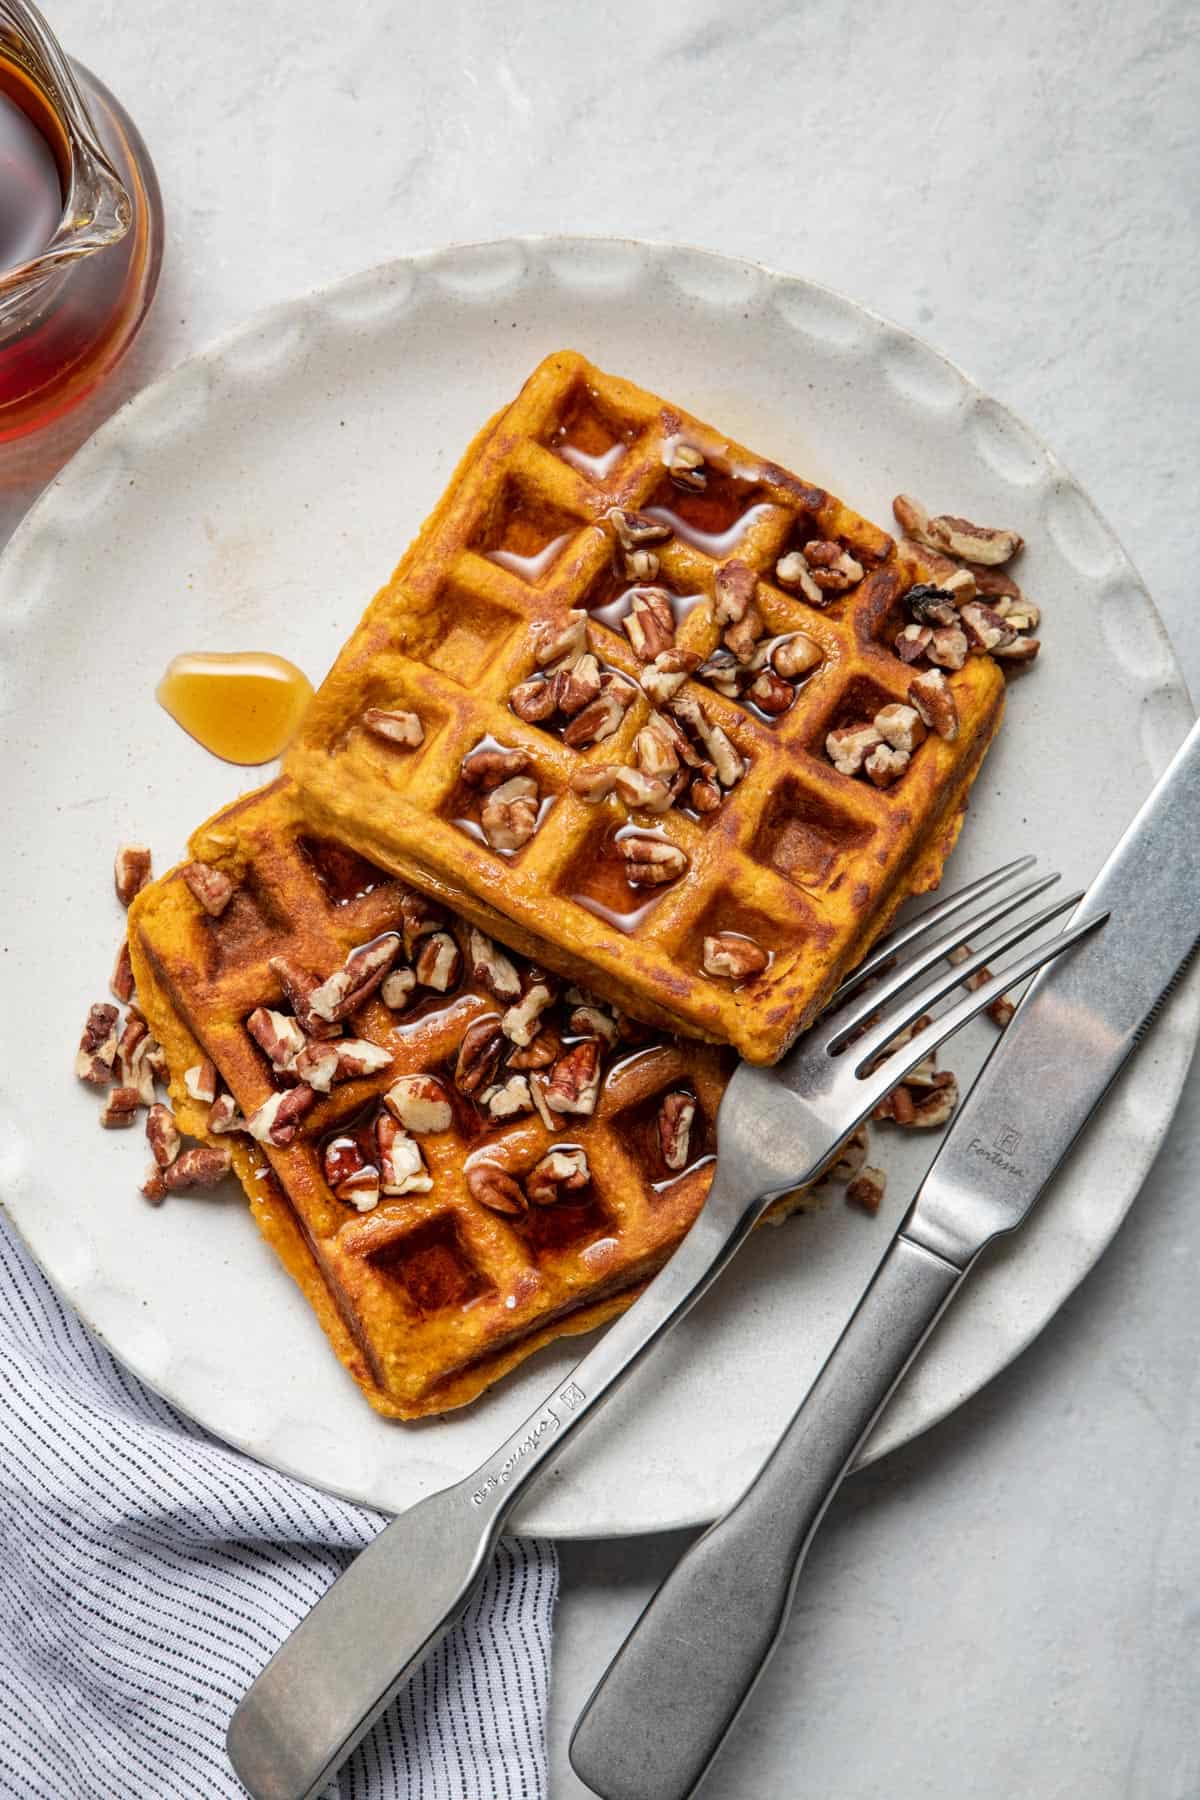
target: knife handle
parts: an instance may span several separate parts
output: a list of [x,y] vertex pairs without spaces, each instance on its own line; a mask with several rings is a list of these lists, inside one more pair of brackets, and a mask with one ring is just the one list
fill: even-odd
[[868,1432],[966,1272],[898,1233],[836,1345],[768,1461],[740,1500],[690,1548],[653,1597],[586,1705],[573,1735],[569,1755],[575,1771],[604,1800],[685,1800],[699,1783],[746,1700],[783,1630],[804,1556],[828,1505]]

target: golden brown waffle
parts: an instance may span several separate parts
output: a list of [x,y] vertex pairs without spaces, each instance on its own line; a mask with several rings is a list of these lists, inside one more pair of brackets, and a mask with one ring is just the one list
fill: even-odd
[[[130,910],[130,939],[139,1003],[168,1057],[172,1106],[184,1132],[230,1147],[258,1224],[313,1304],[339,1356],[378,1411],[407,1419],[464,1404],[535,1349],[562,1334],[588,1330],[626,1306],[681,1239],[708,1189],[715,1113],[731,1058],[701,1045],[642,1041],[603,1048],[604,1080],[593,1116],[566,1116],[550,1131],[535,1113],[494,1125],[454,1085],[455,1056],[470,1023],[505,1009],[474,976],[469,933],[460,920],[448,923],[464,959],[464,976],[443,994],[418,986],[396,1011],[375,992],[345,1021],[344,1031],[390,1051],[392,1065],[368,1078],[338,1082],[303,1119],[292,1144],[259,1144],[243,1133],[211,1135],[209,1103],[189,1096],[184,1073],[209,1058],[246,1119],[276,1092],[294,1090],[295,1076],[278,1077],[246,1023],[257,1007],[294,1010],[271,960],[280,956],[322,978],[341,966],[349,950],[405,927],[402,885],[334,844],[314,841],[285,779],[215,815],[190,841],[193,856],[224,871],[234,890],[219,916],[209,916],[179,869],[147,886]],[[362,1127],[398,1076],[433,1072],[453,1100],[453,1127],[417,1137],[432,1183],[430,1190],[383,1199],[368,1213],[337,1197],[327,1178],[326,1146]],[[467,1186],[471,1168],[486,1160],[524,1180],[555,1143],[585,1151],[592,1179],[581,1189],[507,1217],[482,1205]],[[683,1168],[667,1168],[657,1128],[662,1098],[675,1092],[694,1096],[697,1111]],[[562,1026],[574,1003],[562,994],[540,1022]],[[524,991],[532,971],[517,964]]]
[[[930,572],[884,533],[829,496],[637,387],[564,352],[546,359],[513,403],[474,441],[421,534],[369,608],[319,692],[287,762],[314,825],[454,906],[510,945],[608,996],[633,1014],[694,1036],[731,1044],[754,1062],[777,1060],[909,893],[935,884],[958,830],[968,790],[1003,710],[1003,678],[986,655],[948,676],[960,723],[954,742],[931,732],[896,785],[884,791],[834,769],[824,747],[830,730],[907,700],[914,672],[892,652],[907,588]],[[707,658],[721,639],[710,605],[718,566],[738,558],[758,575],[756,601],[768,636],[804,632],[823,659],[778,719],[693,679],[686,684],[749,766],[715,811],[632,812],[616,798],[590,805],[568,785],[583,763],[628,764],[651,707],[640,691],[615,736],[584,752],[568,748],[560,732],[514,716],[511,692],[534,672],[537,631],[560,628],[571,608],[588,610],[590,644],[604,666],[637,681],[642,670],[619,621],[636,580],[615,573],[609,507],[638,509],[672,525],[673,536],[652,546],[662,565],[652,580],[672,591],[679,647]],[[536,835],[513,855],[489,848],[459,765],[475,747],[495,743],[527,751],[541,806]],[[841,546],[861,564],[865,578],[823,608],[785,591],[774,578],[778,559],[815,538]],[[687,873],[650,891],[630,888],[613,842],[629,820],[681,849]],[[771,957],[764,972],[738,982],[704,971],[703,941],[723,931],[753,938]],[[417,748],[384,741],[362,725],[371,707],[417,714],[424,738]],[[703,454],[704,492],[681,489],[665,464],[680,445]]]

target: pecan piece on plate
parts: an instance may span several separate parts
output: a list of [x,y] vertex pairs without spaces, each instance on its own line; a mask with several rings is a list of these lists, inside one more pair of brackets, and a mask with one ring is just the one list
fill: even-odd
[[180,1155],[181,1139],[173,1112],[168,1106],[156,1101],[149,1109],[145,1127],[145,1133],[157,1166],[161,1169],[170,1165]]
[[225,1177],[231,1166],[231,1151],[226,1146],[194,1146],[185,1150],[162,1172],[161,1179],[166,1190],[173,1193],[194,1189],[206,1189],[214,1187]]
[[75,1063],[75,1072],[78,1078],[93,1085],[106,1085],[114,1079],[113,1068],[118,1054],[118,1008],[108,1003],[96,1003],[91,1006],[80,1041]]
[[117,896],[123,906],[128,907],[136,896],[152,878],[152,865],[150,848],[142,845],[124,844],[117,849],[114,864],[114,883]]

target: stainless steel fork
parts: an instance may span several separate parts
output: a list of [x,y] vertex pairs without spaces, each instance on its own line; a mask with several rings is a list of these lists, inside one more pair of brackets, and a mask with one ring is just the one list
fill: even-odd
[[232,1717],[227,1742],[232,1764],[254,1800],[310,1800],[352,1750],[402,1684],[460,1615],[480,1582],[502,1527],[521,1495],[563,1443],[720,1274],[774,1198],[817,1179],[840,1145],[902,1077],[981,1010],[1102,921],[1094,918],[1028,948],[885,1058],[897,1036],[981,969],[1076,905],[1077,893],[1020,919],[951,968],[945,954],[1019,913],[1058,878],[1053,874],[1011,887],[1035,860],[1029,856],[1008,864],[936,905],[890,937],[843,986],[829,1011],[773,1070],[740,1064],[726,1091],[718,1116],[718,1161],[708,1198],[683,1243],[633,1307],[611,1325],[574,1371],[477,1471],[398,1516],[338,1579],[258,1676]]

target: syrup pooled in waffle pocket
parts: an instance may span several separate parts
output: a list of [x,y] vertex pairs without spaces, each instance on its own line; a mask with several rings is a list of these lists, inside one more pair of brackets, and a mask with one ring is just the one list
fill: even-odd
[[[935,885],[960,825],[966,796],[1003,710],[1004,677],[987,649],[1010,653],[1019,633],[974,598],[975,580],[956,563],[951,595],[936,586],[943,520],[926,521],[928,543],[897,542],[834,499],[637,387],[566,353],[550,356],[470,448],[422,532],[366,613],[313,702],[287,763],[312,826],[451,905],[493,936],[643,1019],[770,1063],[783,1053],[909,894]],[[995,561],[1020,543],[994,550],[963,520],[955,552]]]

